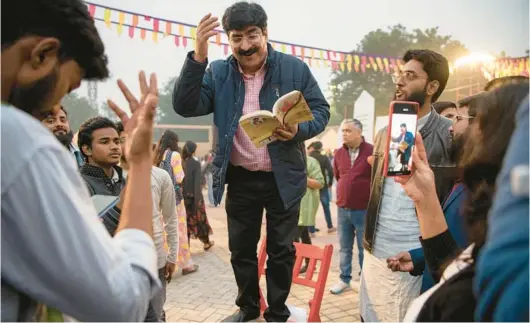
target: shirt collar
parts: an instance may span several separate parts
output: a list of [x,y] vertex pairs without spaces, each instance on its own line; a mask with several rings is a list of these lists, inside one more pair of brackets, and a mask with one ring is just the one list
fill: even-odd
[[265,68],[267,60],[266,58],[263,64],[258,71],[253,74],[244,74],[244,73],[238,61],[238,63],[237,63],[239,71],[242,75],[244,79],[252,79],[256,77],[259,77],[263,75],[265,71]]
[[417,131],[419,131],[424,127],[428,120],[432,112],[429,112],[428,114],[418,119],[417,126]]

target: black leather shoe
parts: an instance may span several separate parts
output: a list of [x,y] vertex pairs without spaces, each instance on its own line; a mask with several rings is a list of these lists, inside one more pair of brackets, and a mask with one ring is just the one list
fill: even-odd
[[256,319],[260,316],[259,312],[256,312],[248,313],[244,311],[240,310],[235,313],[225,318],[222,322],[246,322],[251,321]]

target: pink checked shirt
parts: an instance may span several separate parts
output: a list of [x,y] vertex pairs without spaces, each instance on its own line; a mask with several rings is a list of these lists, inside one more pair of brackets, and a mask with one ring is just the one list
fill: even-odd
[[[247,135],[239,126],[234,138],[231,156],[231,162],[233,165],[240,166],[250,171],[272,171],[271,160],[266,146],[261,148],[256,148]],[[242,74],[245,85],[245,96],[243,108],[243,115],[260,110],[259,98],[259,94],[263,84],[265,75],[265,65],[254,75],[244,75],[240,67],[239,69]]]

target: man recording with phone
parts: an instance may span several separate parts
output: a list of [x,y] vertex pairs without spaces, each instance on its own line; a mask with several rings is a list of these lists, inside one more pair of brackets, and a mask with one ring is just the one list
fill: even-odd
[[401,167],[403,171],[408,170],[409,159],[410,159],[415,137],[413,133],[407,130],[407,126],[405,122],[400,125],[400,135],[396,138],[392,138],[392,141],[398,143],[398,148],[400,159]]
[[[364,259],[360,290],[360,305],[361,319],[365,321],[401,321],[411,302],[420,294],[421,276],[414,277],[408,273],[394,272],[387,268],[387,259],[404,250],[409,250],[421,247],[419,239],[420,233],[413,202],[394,179],[383,174],[385,160],[388,156],[387,148],[387,126],[377,134],[374,144],[374,155],[368,158],[372,166],[372,173],[370,197],[367,208],[366,223],[364,237]],[[441,201],[452,186],[452,172],[454,168],[451,158],[451,139],[449,131],[451,120],[440,116],[432,107],[445,88],[449,75],[448,60],[440,54],[429,50],[408,50],[403,57],[405,64],[399,72],[392,77],[396,87],[394,101],[411,101],[419,104],[417,128],[424,140],[429,161],[434,172],[437,190]]]

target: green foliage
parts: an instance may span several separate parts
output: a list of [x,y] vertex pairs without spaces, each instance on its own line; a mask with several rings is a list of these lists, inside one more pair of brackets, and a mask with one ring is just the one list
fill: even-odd
[[[415,29],[410,32],[402,25],[395,25],[384,30],[378,29],[367,34],[358,45],[355,51],[373,55],[401,58],[407,49],[430,49],[441,53],[450,61],[467,54],[467,50],[463,44],[456,40],[452,40],[450,36],[443,36],[438,33],[438,27],[423,30]],[[343,115],[345,106],[347,111],[347,116],[353,116],[353,104],[363,90],[367,91],[375,98],[376,116],[388,114],[388,103],[392,98],[395,88],[390,75],[384,72],[369,70],[357,73],[352,68],[352,71],[332,71],[332,78],[330,83],[333,97],[333,105],[336,110],[334,114]]]
[[86,97],[79,96],[77,93],[71,93],[63,98],[62,103],[68,113],[71,128],[73,132],[77,131],[82,123],[88,119],[95,116],[101,115],[97,107],[92,106]]

